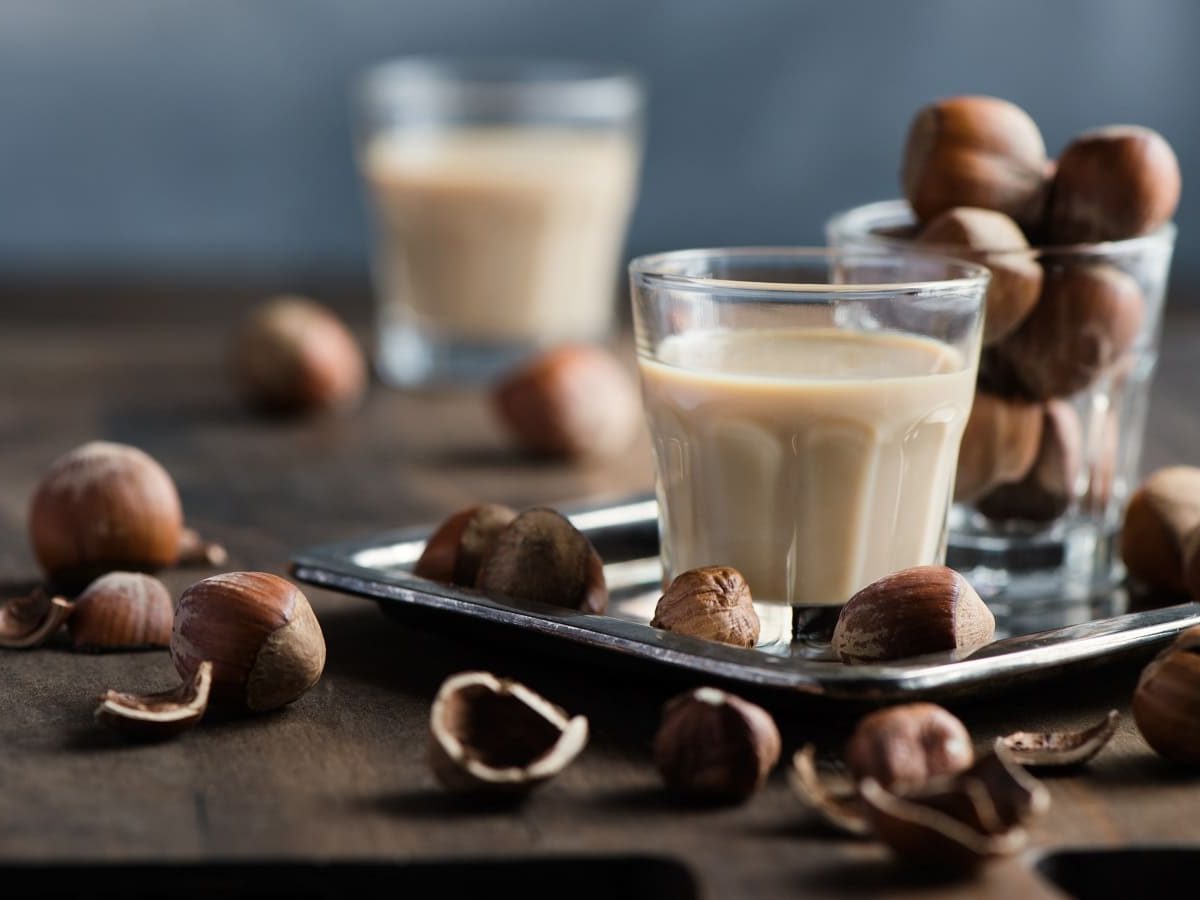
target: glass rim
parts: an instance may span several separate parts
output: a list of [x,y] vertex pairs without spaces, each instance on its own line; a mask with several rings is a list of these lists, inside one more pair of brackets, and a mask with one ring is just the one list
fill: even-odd
[[[1030,244],[1025,247],[989,247],[969,248],[975,253],[1016,256],[1021,254],[1078,255],[1107,255],[1138,250],[1161,243],[1172,244],[1178,229],[1173,221],[1169,221],[1154,231],[1125,239],[1065,244]],[[825,223],[826,232],[851,237],[867,237],[883,246],[894,247],[913,247],[914,239],[874,233],[867,227],[845,228],[849,225],[866,224],[883,217],[894,218],[902,212],[916,224],[916,216],[907,200],[899,197],[858,205],[833,214]],[[940,243],[920,244],[934,250],[963,250],[962,246]]]
[[[704,290],[745,290],[786,294],[836,294],[847,295],[885,293],[923,293],[971,290],[986,284],[990,277],[990,269],[977,263],[934,252],[907,248],[901,251],[852,248],[779,246],[748,246],[686,249],[639,256],[631,260],[628,266],[629,276],[643,279],[647,284],[679,289],[686,287]],[[903,280],[869,283],[793,282],[716,278],[704,275],[690,275],[667,271],[671,265],[690,261],[721,259],[770,259],[832,262],[839,259],[872,260],[897,265],[909,260],[938,263],[959,274],[942,279]]]

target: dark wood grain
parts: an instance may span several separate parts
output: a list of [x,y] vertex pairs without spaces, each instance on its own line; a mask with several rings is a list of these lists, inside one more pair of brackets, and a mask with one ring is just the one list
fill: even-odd
[[[1029,869],[1030,856],[996,864],[970,883],[937,883],[896,866],[879,846],[832,836],[805,815],[777,771],[767,790],[739,809],[684,810],[663,796],[648,751],[663,700],[687,684],[515,651],[498,641],[421,630],[389,621],[368,601],[311,590],[328,643],[328,670],[317,688],[289,709],[261,718],[210,722],[166,745],[129,747],[96,728],[90,715],[97,695],[107,687],[144,690],[170,686],[175,676],[166,653],[78,655],[58,646],[30,652],[0,652],[0,861],[156,861],[254,859],[425,859],[647,852],[678,858],[692,869],[710,897],[1053,896]],[[177,479],[191,524],[229,546],[231,567],[283,572],[295,548],[440,518],[455,507],[486,499],[521,506],[627,494],[650,486],[648,443],[611,464],[577,467],[531,462],[508,451],[480,394],[469,392],[400,393],[377,387],[353,416],[305,422],[256,420],[235,405],[223,373],[223,354],[230,325],[256,291],[214,285],[206,289],[5,291],[0,346],[0,577],[11,586],[38,577],[25,537],[26,504],[40,472],[58,453],[98,437],[135,443],[160,459]],[[516,677],[592,722],[593,739],[579,762],[517,809],[473,808],[439,792],[425,763],[429,701],[445,676],[471,667]],[[1149,752],[1126,715],[1116,741],[1085,771],[1048,780],[1054,806],[1032,835],[1034,847],[1200,842],[1200,777],[1172,769]],[[1140,659],[956,709],[981,743],[1006,731],[1081,724],[1114,707],[1127,710]],[[1200,460],[1200,420],[1193,415],[1200,385],[1193,349],[1200,337],[1200,316],[1175,309],[1169,317],[1144,464]],[[836,750],[859,711],[833,702],[758,695],[780,720],[788,756],[805,740]],[[334,297],[364,330],[366,304],[362,291]],[[165,578],[176,593],[208,570],[171,571]]]

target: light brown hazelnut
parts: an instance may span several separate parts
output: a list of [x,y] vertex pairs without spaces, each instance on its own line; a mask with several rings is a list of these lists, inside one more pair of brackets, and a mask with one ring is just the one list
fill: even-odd
[[499,419],[520,447],[533,454],[570,459],[609,457],[622,452],[631,445],[642,426],[642,406],[637,386],[630,374],[613,355],[602,348],[584,345],[568,345],[548,351],[510,374],[497,384],[491,394],[492,405]]
[[1016,398],[1006,399],[977,389],[961,443],[956,474],[954,498],[959,502],[972,502],[1001,484],[1019,480],[1034,466],[1041,440],[1044,413],[1040,405]]
[[841,610],[831,639],[831,649],[843,662],[854,663],[900,659],[938,651],[974,649],[991,641],[995,626],[994,616],[968,582],[958,572],[943,566],[919,566],[901,570],[876,581],[856,593]]
[[753,605],[749,588],[740,572],[730,567],[710,566],[683,572],[673,580],[658,602],[651,626],[680,634],[746,647],[753,647],[757,642],[760,631],[760,619]]
[[563,710],[520,683],[482,672],[465,672],[447,678],[438,691],[431,710],[429,755],[431,767],[439,783],[448,790],[466,792],[480,791],[520,795],[556,776],[579,755],[588,740],[588,722],[584,716],[569,717]]
[[608,593],[601,559],[588,539],[563,516],[551,509],[535,508],[521,513],[496,534],[480,564],[475,586],[480,591],[553,606],[560,606],[600,615],[607,609]]
[[1066,401],[1049,401],[1042,409],[1044,419],[1036,458],[1026,475],[1017,481],[999,485],[976,502],[977,510],[992,520],[1009,521],[1048,522],[1064,514],[1075,495],[1075,484],[1082,467],[1082,427],[1076,411]]
[[96,441],[80,446],[53,462],[37,487],[30,505],[29,529],[35,555],[50,580],[68,589],[80,589],[100,574],[118,569],[151,571],[174,564],[178,557],[183,515],[179,496],[173,479],[157,461],[139,449],[124,444]]
[[913,120],[906,141],[901,176],[904,193],[920,221],[929,221],[950,208],[966,206],[990,209],[1005,213],[1024,227],[1036,224],[1043,214],[1046,189],[1045,174],[1046,154],[1043,138],[1034,121],[1016,105],[998,98],[982,96],[957,96],[939,100],[920,109]]
[[169,647],[173,624],[173,603],[166,586],[156,578],[145,574],[118,571],[108,573],[95,580],[76,598],[74,610],[66,625],[76,650],[102,651]]
[[184,681],[190,681],[203,661],[212,661],[212,700],[235,708],[263,711],[279,708],[300,697],[321,678],[327,652],[320,626],[305,595],[286,579],[262,572],[233,572],[205,578],[186,589],[179,600],[170,647],[173,662]]
[[928,702],[917,702],[885,708],[865,716],[857,725],[847,744],[845,762],[856,779],[873,778],[885,788],[894,792],[903,792],[921,786],[935,776],[957,773],[970,767],[974,761],[974,752],[970,734],[959,719],[943,707]]
[[230,366],[235,386],[246,404],[262,413],[301,414],[348,408],[358,403],[364,392],[367,381],[366,365],[357,341],[337,315],[324,306],[304,297],[281,295],[267,300],[247,316],[235,338],[230,359]]
[[680,797],[703,802],[742,803],[761,787],[778,760],[781,749],[781,739],[775,722],[766,710],[739,697],[712,687],[702,687],[671,699],[665,706],[661,724],[654,741],[653,753],[655,764],[669,790]]
[[1141,674],[1133,699],[1132,710],[1136,723],[1143,736],[1153,749],[1166,758],[1185,765],[1200,767],[1200,625],[1183,631],[1173,643],[1148,664]]
[[1200,527],[1200,468],[1185,466],[1173,466],[1158,470],[1146,478],[1132,496],[1127,505],[1120,537],[1121,556],[1130,575],[1150,589],[1174,592],[1185,591],[1183,540],[1193,529]]
[[964,257],[986,265],[991,273],[986,299],[983,340],[984,345],[993,344],[1014,331],[1032,310],[1040,295],[1043,277],[1043,271],[1018,224],[1003,212],[973,207],[954,207],[941,213],[926,224],[917,237],[917,243],[930,246],[950,255]]
[[140,695],[109,690],[100,699],[95,715],[98,722],[131,738],[142,740],[162,740],[176,735],[196,725],[205,714],[211,695],[213,664],[204,660],[197,667],[192,677],[175,688],[157,693]]
[[1052,184],[1048,215],[1048,239],[1055,243],[1066,244],[1124,239],[1152,232],[1170,220],[1176,210],[1181,190],[1181,176],[1178,161],[1168,142],[1157,132],[1141,126],[1115,125],[1088,131],[1071,142],[1060,156],[1056,175]]
[[482,504],[464,509],[447,518],[431,535],[413,570],[416,575],[436,581],[474,587],[481,562],[499,532],[515,519],[518,512],[501,504]]
[[1026,395],[1038,399],[1064,398],[1092,384],[1130,349],[1142,324],[1144,302],[1139,286],[1134,277],[1107,263],[1050,266],[1046,273],[1041,300],[1018,330],[993,348],[1015,375]]

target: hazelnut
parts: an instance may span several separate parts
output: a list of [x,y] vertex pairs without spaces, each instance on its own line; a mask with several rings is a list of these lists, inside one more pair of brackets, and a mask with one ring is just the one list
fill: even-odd
[[1133,699],[1132,710],[1137,725],[1143,736],[1153,749],[1165,758],[1191,766],[1200,766],[1200,625],[1183,631],[1173,643],[1148,664],[1140,676]]
[[535,508],[523,512],[497,533],[480,564],[475,586],[480,591],[553,606],[561,606],[601,615],[607,608],[608,594],[601,560],[589,540],[564,517],[551,509]]
[[176,563],[182,526],[182,508],[174,481],[160,464],[138,448],[122,444],[96,441],[80,446],[53,462],[37,487],[30,505],[29,529],[35,555],[49,579],[66,588],[81,588],[99,575],[116,569],[155,570]]
[[320,679],[327,653],[320,626],[305,595],[286,579],[262,572],[235,572],[205,578],[186,589],[179,600],[170,647],[175,668],[186,681],[192,679],[203,660],[213,662],[212,700],[258,712],[281,707],[300,697]]
[[847,765],[857,780],[872,777],[886,789],[901,792],[921,786],[935,776],[957,773],[970,767],[974,761],[974,751],[970,735],[961,721],[944,708],[928,702],[917,702],[878,710],[860,720],[848,742],[845,756]]
[[658,602],[651,626],[680,634],[746,647],[753,647],[757,642],[760,630],[759,617],[753,606],[750,591],[741,573],[731,567],[709,566],[684,572],[673,580]]
[[1152,232],[1170,220],[1176,210],[1181,190],[1181,176],[1178,161],[1168,142],[1157,132],[1141,126],[1115,125],[1088,131],[1071,142],[1060,156],[1050,195],[1048,217],[1048,237],[1053,242],[1063,244],[1118,240]]
[[74,610],[66,625],[76,650],[122,650],[142,648],[166,648],[170,644],[173,622],[173,604],[166,586],[156,578],[141,573],[109,572],[95,580],[76,598]]
[[452,676],[441,685],[433,704],[430,721],[430,763],[436,778],[446,789],[458,791],[488,791],[521,794],[557,775],[579,755],[588,740],[588,721],[582,716],[571,716],[522,684],[483,672],[467,672]]
[[1130,349],[1141,327],[1144,305],[1139,285],[1132,276],[1109,264],[1093,263],[1073,265],[1055,265],[1047,270],[1041,300],[1018,330],[994,348],[1016,377],[1027,396],[1040,399],[1068,396],[1092,384]]
[[972,502],[1002,483],[1020,480],[1033,467],[1041,440],[1043,413],[1040,405],[1019,399],[1007,399],[977,389],[961,442],[956,475],[954,497],[958,502]]
[[1026,475],[1019,480],[998,486],[976,502],[976,509],[992,520],[1021,520],[1031,522],[1048,522],[1062,515],[1069,506],[1075,494],[1075,483],[1082,466],[1082,426],[1074,409],[1064,401],[1051,401],[1044,406],[1044,419],[1036,459]]
[[995,626],[994,616],[968,582],[958,573],[948,567],[931,565],[904,569],[879,579],[856,593],[841,610],[832,636],[831,649],[843,662],[852,663],[900,659],[938,651],[974,649],[991,641]]
[[781,751],[781,739],[775,722],[766,710],[741,698],[712,687],[702,687],[673,698],[665,705],[661,724],[654,741],[653,752],[655,764],[669,790],[682,797],[707,802],[739,803],[747,799],[764,784]]
[[1120,553],[1130,576],[1154,590],[1181,592],[1185,589],[1182,541],[1189,533],[1200,525],[1200,467],[1174,466],[1158,470],[1146,478],[1127,503],[1120,539]]
[[0,648],[9,649],[30,648],[40,646],[58,632],[74,610],[74,604],[62,597],[54,597],[38,587],[26,595],[8,599],[0,604]]
[[965,257],[987,266],[991,273],[986,299],[983,340],[984,345],[995,343],[1014,331],[1031,311],[1039,298],[1043,277],[1042,268],[1032,253],[1021,229],[1013,219],[999,211],[969,207],[954,207],[943,212],[931,220],[919,233],[916,243],[937,246],[949,255]]
[[1046,153],[1043,139],[1034,121],[1016,105],[1001,99],[983,96],[958,96],[939,100],[920,109],[910,125],[904,153],[901,176],[904,193],[920,221],[929,221],[948,209],[965,206],[991,209],[1004,213],[1023,226],[1035,225],[1044,210]]
[[144,740],[159,740],[174,736],[198,723],[206,712],[211,693],[213,665],[210,661],[204,661],[199,664],[191,678],[175,688],[158,693],[141,695],[109,690],[101,698],[94,715],[99,723],[133,738]]
[[632,444],[642,425],[642,406],[637,386],[632,377],[613,355],[598,347],[571,344],[548,351],[505,377],[491,392],[491,401],[498,418],[522,448],[534,454],[562,458],[606,457],[621,453]]
[[446,519],[431,535],[413,569],[414,574],[431,580],[472,587],[476,581],[480,564],[498,533],[516,518],[516,511],[500,504],[484,504],[463,509]]
[[201,566],[220,567],[225,565],[228,560],[228,553],[225,547],[219,543],[208,541],[194,529],[189,527],[184,527],[181,532],[178,559],[178,564],[182,566]]
[[235,338],[230,359],[230,366],[235,385],[243,400],[253,409],[270,413],[309,413],[350,407],[359,401],[366,387],[366,366],[358,343],[340,319],[329,309],[307,298],[280,294],[269,299],[249,313]]

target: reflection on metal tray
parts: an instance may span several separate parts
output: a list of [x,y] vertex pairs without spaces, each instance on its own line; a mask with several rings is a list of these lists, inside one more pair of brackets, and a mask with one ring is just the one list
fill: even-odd
[[293,573],[301,581],[372,598],[395,615],[423,613],[467,617],[484,626],[512,629],[559,644],[590,648],[617,658],[674,667],[708,677],[843,699],[873,700],[954,695],[994,690],[1165,642],[1185,627],[1200,623],[1200,604],[1192,603],[1128,613],[1128,597],[1121,591],[1096,603],[996,609],[999,640],[971,653],[939,653],[888,664],[844,665],[830,656],[827,644],[815,636],[755,649],[737,648],[653,629],[648,623],[660,590],[656,509],[654,498],[640,497],[608,505],[566,510],[574,524],[590,538],[602,557],[612,598],[609,615],[597,616],[549,606],[499,600],[469,589],[431,582],[410,573],[433,527],[416,528],[310,549],[293,558]]

